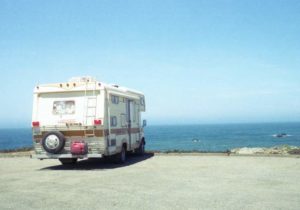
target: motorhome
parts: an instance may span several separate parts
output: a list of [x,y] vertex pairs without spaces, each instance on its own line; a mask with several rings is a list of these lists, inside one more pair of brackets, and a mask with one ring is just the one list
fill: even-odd
[[56,159],[60,160],[62,164],[67,164],[76,163],[77,159],[90,158],[96,158],[109,157],[117,163],[124,163],[126,159],[126,153],[131,152],[143,155],[146,143],[143,129],[146,125],[146,121],[141,119],[141,113],[145,111],[145,97],[141,92],[116,85],[106,84],[91,77],[78,77],[70,79],[68,82],[40,85],[34,87],[33,102],[32,124],[33,142],[35,153],[33,157],[39,159]]

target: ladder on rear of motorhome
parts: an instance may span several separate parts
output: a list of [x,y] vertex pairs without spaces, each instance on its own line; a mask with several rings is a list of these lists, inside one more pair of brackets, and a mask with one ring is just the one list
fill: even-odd
[[[97,90],[96,92],[97,85],[97,81],[92,81],[92,82],[87,80],[85,84],[85,99],[86,103],[85,122],[86,127],[88,127],[89,123],[93,123],[96,118],[97,110]],[[95,136],[95,129],[89,130],[89,132],[87,132],[87,129],[84,129],[84,134],[86,137],[90,137]]]

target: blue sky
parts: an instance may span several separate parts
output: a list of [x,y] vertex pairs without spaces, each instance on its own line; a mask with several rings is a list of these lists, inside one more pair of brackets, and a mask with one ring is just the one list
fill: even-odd
[[149,124],[225,123],[240,122],[259,122],[300,121],[300,1],[260,0],[239,1],[241,0],[189,1],[167,0],[163,1],[155,0],[102,0],[94,1],[90,0],[64,1],[0,0],[0,69],[1,73],[0,94],[2,101],[0,105],[0,127],[21,127],[30,126],[32,106],[32,91],[35,84],[67,81],[71,76],[92,75],[105,82],[118,84],[143,91],[146,95],[147,111],[144,115]]

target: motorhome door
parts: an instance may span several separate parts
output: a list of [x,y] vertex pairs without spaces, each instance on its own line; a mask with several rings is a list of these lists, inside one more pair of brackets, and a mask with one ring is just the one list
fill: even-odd
[[127,126],[128,124],[127,128],[129,144],[128,146],[129,148],[127,149],[131,149],[132,145],[132,137],[131,130],[132,126],[133,112],[133,101],[129,99],[126,99],[126,116]]

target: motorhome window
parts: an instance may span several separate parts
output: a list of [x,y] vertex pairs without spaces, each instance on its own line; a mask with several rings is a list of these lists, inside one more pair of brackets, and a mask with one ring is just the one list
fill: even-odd
[[112,127],[116,127],[117,125],[117,117],[115,116],[111,116],[110,123]]
[[119,102],[119,97],[117,96],[111,95],[111,100],[113,104],[118,104]]
[[68,115],[75,114],[75,101],[54,101],[53,104],[53,114],[56,115]]

